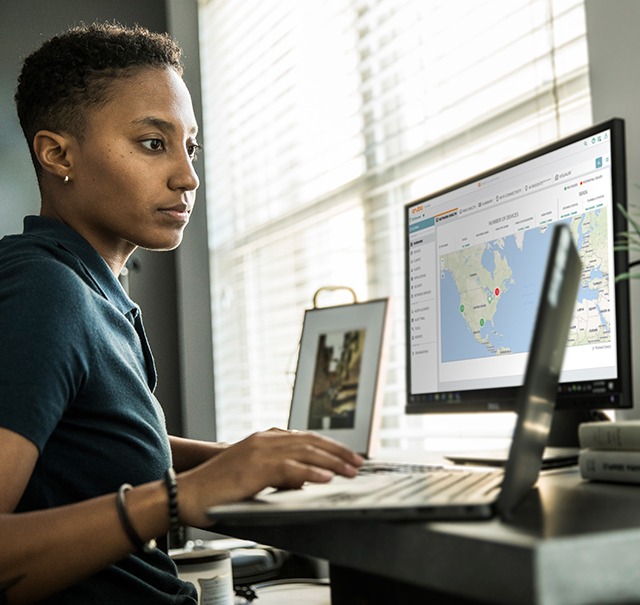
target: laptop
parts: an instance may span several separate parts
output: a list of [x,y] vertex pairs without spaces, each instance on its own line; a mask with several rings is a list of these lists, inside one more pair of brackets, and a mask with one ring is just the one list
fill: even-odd
[[335,477],[331,482],[324,484],[309,483],[297,490],[265,489],[251,499],[236,503],[210,507],[206,513],[211,521],[229,524],[264,524],[302,522],[316,522],[329,519],[430,520],[487,519],[497,515],[504,519],[510,518],[516,506],[533,489],[541,469],[544,449],[549,435],[555,403],[556,391],[575,303],[582,265],[569,228],[565,223],[559,223],[554,228],[523,385],[519,391],[516,423],[507,461],[504,468],[493,468],[444,465],[419,472],[363,472],[354,478]]

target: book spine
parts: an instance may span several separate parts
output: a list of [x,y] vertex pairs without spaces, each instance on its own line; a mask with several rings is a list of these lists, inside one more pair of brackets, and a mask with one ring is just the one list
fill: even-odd
[[581,475],[584,479],[640,484],[640,452],[636,451],[598,450],[581,450],[578,461]]
[[579,442],[581,448],[589,449],[612,450],[635,450],[640,451],[640,424],[628,425],[620,424],[613,422],[605,423],[586,423],[579,426]]

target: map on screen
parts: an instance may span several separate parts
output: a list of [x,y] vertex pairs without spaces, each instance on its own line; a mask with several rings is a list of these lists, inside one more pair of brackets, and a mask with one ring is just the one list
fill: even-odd
[[[440,258],[441,361],[446,362],[527,352],[529,348],[537,303],[552,231],[551,224],[536,228],[531,228],[477,245],[463,248],[444,255]],[[610,342],[610,306],[607,243],[607,215],[601,208],[565,220],[572,230],[584,267],[576,307],[567,346],[595,345]]]

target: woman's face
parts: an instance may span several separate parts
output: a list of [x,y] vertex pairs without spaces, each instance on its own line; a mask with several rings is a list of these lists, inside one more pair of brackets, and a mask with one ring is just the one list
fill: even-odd
[[179,245],[192,210],[199,181],[192,164],[198,146],[196,140],[197,126],[189,93],[182,79],[173,69],[144,68],[113,82],[111,100],[103,106],[90,111],[84,135],[72,143],[71,181],[65,188],[66,195],[61,204],[69,203],[63,214],[64,220],[85,237],[109,263],[128,256],[137,246],[155,250],[172,249]]

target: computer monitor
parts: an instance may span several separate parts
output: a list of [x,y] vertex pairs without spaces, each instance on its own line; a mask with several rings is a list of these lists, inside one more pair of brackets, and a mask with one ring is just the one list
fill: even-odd
[[626,185],[624,121],[613,118],[443,190],[413,201],[405,206],[407,413],[513,411],[517,390],[522,384],[552,228],[559,220],[569,224],[579,250],[584,267],[560,381],[550,445],[576,446],[578,422],[602,417],[599,410],[631,407],[630,311],[627,280],[615,282],[614,276],[627,271],[628,253],[614,250],[616,235],[626,229],[626,219],[617,206],[626,207]]

